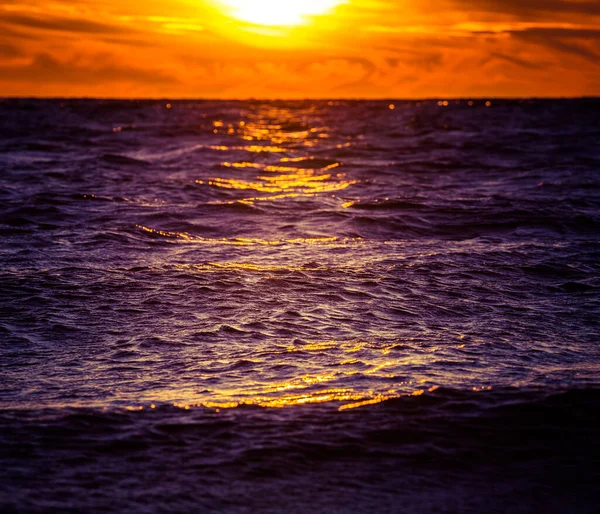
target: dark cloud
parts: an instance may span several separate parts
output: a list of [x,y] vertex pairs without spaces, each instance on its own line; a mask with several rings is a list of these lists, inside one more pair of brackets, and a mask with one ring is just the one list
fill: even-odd
[[[496,36],[500,34],[508,34],[520,42],[536,44],[547,49],[580,57],[600,66],[600,29],[587,29],[555,27],[534,27],[525,29],[513,30],[504,30],[499,32],[489,31],[475,31],[470,33],[474,36]],[[496,54],[496,57],[527,67],[534,67],[531,63],[521,62],[511,56]],[[597,47],[596,51],[593,47]]]
[[508,62],[512,64],[523,68],[532,69],[540,69],[541,67],[539,64],[530,62],[513,56],[507,55],[500,53],[491,53],[489,57],[493,58]]
[[30,65],[22,66],[0,66],[0,75],[3,82],[38,82],[62,84],[94,85],[100,83],[129,82],[139,82],[155,84],[174,84],[178,81],[159,71],[145,70],[123,66],[112,65],[95,67],[82,65],[75,63],[61,63],[48,54],[38,54]]
[[554,28],[539,27],[537,28],[532,28],[521,31],[512,31],[516,34],[519,33],[534,35],[538,37],[551,38],[584,39],[591,40],[600,40],[600,29],[580,29],[562,28],[558,27]]
[[2,17],[0,14],[0,31],[1,35],[5,38],[11,38],[25,40],[39,40],[40,38],[36,35],[35,35],[30,32],[24,32],[10,28],[7,26],[2,24]]
[[40,18],[16,14],[2,14],[0,17],[0,22],[10,25],[29,28],[58,31],[97,34],[114,34],[131,33],[130,29],[117,25],[110,25],[84,19],[49,17]]
[[359,65],[365,72],[368,77],[378,68],[370,59],[366,58],[340,55],[335,57],[326,57],[313,60],[304,60],[298,68],[298,71],[302,73],[306,72],[310,67],[316,64],[325,66],[326,68],[332,61],[343,62],[352,65]]
[[527,30],[515,31],[509,31],[512,36],[520,41],[538,44],[552,50],[576,56],[584,59],[592,63],[597,66],[600,66],[600,53],[592,48],[589,43],[597,43],[600,39],[600,30],[587,30],[555,28],[532,28]]
[[115,45],[120,46],[132,47],[143,48],[151,48],[157,46],[155,42],[133,39],[127,39],[115,37],[102,37],[100,40],[106,43]]
[[22,51],[17,47],[13,45],[8,43],[4,43],[0,42],[0,58],[6,59],[7,58],[12,58],[19,57],[23,55]]
[[[427,38],[419,39],[419,49],[396,46],[379,46],[375,48],[376,50],[394,54],[393,58],[388,56],[385,60],[388,65],[393,68],[400,66],[408,66],[423,71],[432,71],[443,66],[443,55],[439,48],[449,47],[452,43],[447,39],[443,40]],[[407,44],[414,45],[413,41]]]
[[526,15],[533,16],[543,13],[554,14],[559,15],[568,13],[600,16],[600,1],[596,0],[454,0],[454,4],[463,10],[468,11],[484,12],[502,14]]

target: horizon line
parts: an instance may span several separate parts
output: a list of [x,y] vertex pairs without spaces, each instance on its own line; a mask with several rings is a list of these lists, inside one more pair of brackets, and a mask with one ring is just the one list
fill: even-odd
[[488,96],[484,95],[468,96],[438,96],[416,97],[310,97],[236,97],[171,97],[167,96],[145,97],[110,96],[90,96],[86,95],[76,96],[1,95],[0,101],[11,100],[92,100],[121,101],[166,101],[170,102],[203,101],[243,102],[254,101],[274,101],[281,102],[288,101],[292,102],[305,101],[331,102],[342,101],[404,102],[449,101],[492,100],[498,101],[531,100],[600,100],[600,94],[596,95],[550,96],[541,95],[523,96]]

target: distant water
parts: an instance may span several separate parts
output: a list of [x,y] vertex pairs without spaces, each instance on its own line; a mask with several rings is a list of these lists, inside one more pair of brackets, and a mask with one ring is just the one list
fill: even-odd
[[600,453],[600,99],[555,101],[393,102],[332,102],[0,101],[0,512],[70,512],[508,512],[597,513]]

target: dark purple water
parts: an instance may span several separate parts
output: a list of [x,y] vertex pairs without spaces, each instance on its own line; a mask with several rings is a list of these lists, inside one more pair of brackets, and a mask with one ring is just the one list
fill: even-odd
[[11,512],[537,512],[597,512],[600,457],[598,412],[600,397],[600,99],[552,101],[433,102],[331,102],[160,102],[3,100],[0,109],[0,511]]

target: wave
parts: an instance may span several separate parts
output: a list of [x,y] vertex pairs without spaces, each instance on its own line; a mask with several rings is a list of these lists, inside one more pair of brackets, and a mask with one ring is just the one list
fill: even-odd
[[[156,513],[168,505],[181,509],[197,507],[238,512],[253,509],[276,512],[282,509],[327,511],[335,505],[340,512],[373,508],[419,512],[424,509],[445,512],[505,511],[516,506],[518,512],[593,512],[595,508],[594,489],[599,477],[600,447],[597,443],[595,413],[600,406],[600,391],[595,389],[562,391],[511,390],[480,392],[441,389],[425,395],[407,397],[341,412],[327,405],[269,409],[241,406],[236,409],[174,407],[160,403],[142,408],[17,410],[0,411],[0,437],[4,478],[1,484],[3,512],[38,512],[59,508],[68,512],[80,509],[123,511],[133,508]],[[52,468],[53,482],[42,479],[38,471]],[[136,494],[126,494],[127,483],[135,483]],[[116,490],[124,494],[118,503],[113,503]]]

